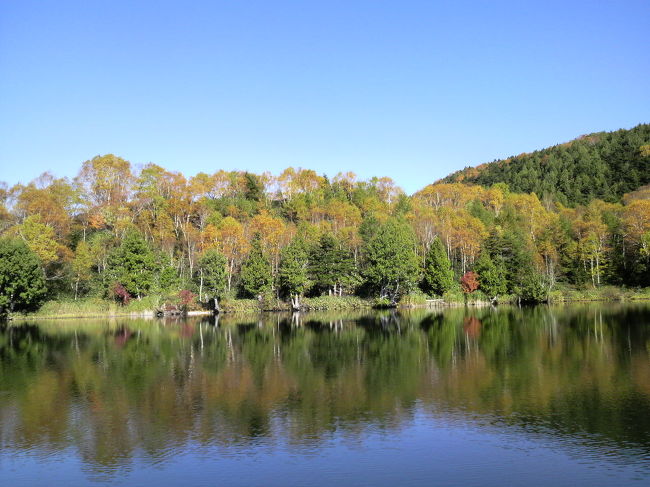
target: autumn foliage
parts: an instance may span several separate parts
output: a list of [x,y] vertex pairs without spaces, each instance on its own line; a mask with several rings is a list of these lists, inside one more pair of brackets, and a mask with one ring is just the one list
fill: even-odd
[[132,298],[130,294],[123,285],[119,283],[115,283],[112,289],[112,293],[115,299],[123,305],[128,305]]
[[178,297],[180,306],[182,309],[186,309],[190,308],[194,306],[196,302],[197,295],[189,290],[185,289],[180,291]]
[[478,275],[474,272],[468,270],[461,278],[460,282],[462,291],[467,294],[471,293],[477,290],[479,286]]
[[[24,185],[0,185],[0,235],[8,240],[21,240],[37,260],[51,296],[115,298],[125,305],[133,297],[152,295],[176,296],[181,289],[198,295],[198,299],[268,295],[283,299],[306,296],[355,294],[398,301],[401,295],[420,289],[434,297],[456,292],[459,280],[466,294],[479,290],[491,299],[504,294],[528,296],[535,301],[559,284],[596,287],[605,285],[650,286],[650,203],[643,188],[622,198],[611,192],[605,200],[591,199],[581,204],[546,193],[520,192],[501,182],[485,185],[463,184],[484,174],[487,168],[468,173],[461,184],[457,178],[429,185],[409,197],[388,177],[360,180],[350,171],[329,178],[308,169],[289,168],[277,175],[219,170],[186,176],[151,163],[136,171],[125,159],[109,154],[86,161],[75,179],[57,178],[47,173]],[[649,163],[650,127],[640,126],[627,140],[641,162]]]

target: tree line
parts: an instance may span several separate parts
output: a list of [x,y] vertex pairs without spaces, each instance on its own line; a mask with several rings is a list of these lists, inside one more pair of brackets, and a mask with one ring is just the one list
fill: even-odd
[[58,178],[46,173],[29,183],[0,187],[0,310],[34,309],[45,299],[96,297],[115,299],[123,303],[152,294],[197,296],[200,301],[218,297],[250,297],[271,296],[293,302],[298,307],[302,296],[355,295],[377,298],[389,305],[414,292],[437,296],[482,293],[490,300],[505,294],[540,302],[558,283],[596,287],[605,285],[650,286],[650,200],[643,188],[614,203],[593,198],[587,204],[567,207],[559,199],[512,191],[505,182],[484,186],[459,183],[435,183],[408,197],[389,177],[359,181],[353,173],[339,173],[331,179],[312,170],[288,168],[279,175],[220,170],[211,174],[201,173],[189,178],[151,163],[138,170],[122,158],[109,154],[85,161],[75,179]]

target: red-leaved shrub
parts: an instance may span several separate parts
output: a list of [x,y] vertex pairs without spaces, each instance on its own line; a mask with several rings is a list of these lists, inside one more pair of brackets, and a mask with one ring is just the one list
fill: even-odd
[[195,302],[197,295],[189,290],[181,290],[179,293],[179,303],[181,308],[186,309],[193,306]]
[[462,291],[468,294],[473,292],[477,290],[479,286],[478,276],[475,272],[469,271],[462,276],[460,281],[461,285]]
[[124,306],[128,304],[132,298],[130,294],[122,284],[117,281],[114,285],[112,290],[114,298],[118,301]]

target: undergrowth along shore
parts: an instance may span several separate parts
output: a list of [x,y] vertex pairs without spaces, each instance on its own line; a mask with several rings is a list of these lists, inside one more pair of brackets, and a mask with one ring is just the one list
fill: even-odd
[[[75,300],[57,300],[47,301],[37,312],[11,315],[15,319],[46,318],[73,318],[119,316],[153,316],[170,302],[160,295],[153,295],[132,301],[124,307],[115,301],[96,298],[86,298]],[[560,303],[598,301],[633,301],[650,300],[650,288],[633,289],[608,286],[598,288],[578,289],[566,286],[555,289],[549,295],[549,303]],[[406,308],[410,307],[471,306],[484,306],[492,304],[486,295],[478,291],[466,296],[459,292],[446,294],[442,299],[434,299],[422,293],[408,294],[399,301],[398,307]],[[317,310],[340,311],[379,308],[386,305],[381,300],[360,298],[355,296],[322,296],[311,298],[303,298],[301,302],[302,310],[307,311]],[[221,313],[257,313],[263,311],[291,311],[291,303],[273,299],[262,300],[250,299],[225,299],[220,302]],[[499,296],[498,304],[516,304],[517,300],[515,296]],[[191,314],[210,313],[197,304],[186,309]]]

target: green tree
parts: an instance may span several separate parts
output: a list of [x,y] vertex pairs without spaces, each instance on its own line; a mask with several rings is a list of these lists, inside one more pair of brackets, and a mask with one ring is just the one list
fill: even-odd
[[426,255],[426,261],[424,271],[424,281],[426,290],[436,295],[442,296],[445,292],[450,290],[455,286],[455,281],[453,269],[444,246],[440,239],[437,236],[433,241]]
[[89,282],[92,276],[93,257],[89,246],[86,241],[82,240],[77,245],[71,265],[73,279],[74,297],[76,301],[79,294],[80,286],[83,286]]
[[248,257],[242,266],[240,275],[243,289],[250,296],[257,296],[271,290],[272,286],[272,269],[269,261],[263,253],[260,236],[256,235],[253,240],[250,253]]
[[309,282],[308,275],[308,254],[306,250],[306,245],[303,240],[299,238],[295,238],[281,253],[279,269],[279,282],[281,291],[290,297],[294,308],[300,308],[299,299],[304,292]]
[[365,217],[359,227],[359,234],[363,242],[367,244],[372,237],[375,233],[380,224],[379,220],[372,214]]
[[246,188],[245,196],[247,200],[258,202],[263,200],[264,196],[264,186],[258,175],[246,172],[244,175],[244,179]]
[[495,263],[490,256],[488,252],[484,249],[474,265],[474,270],[478,275],[479,283],[479,289],[489,297],[494,299],[499,295],[507,293],[507,285],[505,275],[505,270],[500,260]]
[[409,292],[417,283],[419,276],[419,261],[415,252],[416,242],[414,234],[410,226],[402,220],[392,218],[380,227],[365,247],[365,264],[364,275],[368,283],[379,292],[380,298],[391,300],[394,304],[401,295]]
[[503,267],[505,271],[508,292],[513,294],[520,295],[524,284],[525,277],[535,272],[532,253],[526,244],[526,238],[520,229],[515,228],[514,230],[508,230],[499,235],[495,233],[490,236],[486,243],[486,248],[494,258],[503,263]]
[[26,311],[38,308],[45,296],[47,291],[43,272],[39,258],[22,241],[10,239],[0,239],[0,315],[15,311]]
[[120,282],[130,294],[138,297],[138,299],[147,294],[153,285],[156,268],[156,260],[155,255],[148,243],[146,242],[140,233],[134,230],[129,230],[126,234],[119,247],[110,255],[108,264],[111,278],[116,282]]
[[521,288],[519,294],[521,301],[531,303],[538,303],[548,301],[548,287],[544,276],[536,272],[532,272],[522,277]]
[[157,271],[158,269],[156,292],[166,293],[167,292],[172,292],[177,290],[183,288],[184,284],[177,267],[173,261],[170,261],[169,256],[161,252],[157,252]]
[[199,282],[199,299],[202,300],[204,287],[207,297],[212,296],[217,304],[217,298],[226,290],[226,272],[227,260],[225,256],[216,249],[212,248],[203,252],[198,262],[198,270],[196,278]]
[[321,238],[317,246],[312,249],[309,260],[310,267],[309,270],[310,276],[319,291],[328,290],[329,294],[342,295],[343,287],[354,285],[356,281],[356,268],[353,257],[347,250],[343,248],[338,240],[332,234],[324,234]]

